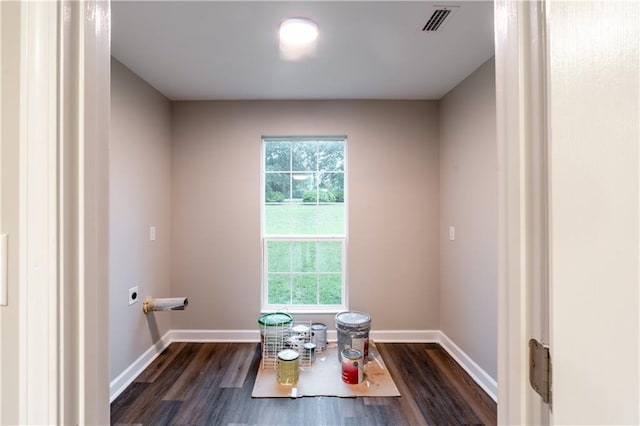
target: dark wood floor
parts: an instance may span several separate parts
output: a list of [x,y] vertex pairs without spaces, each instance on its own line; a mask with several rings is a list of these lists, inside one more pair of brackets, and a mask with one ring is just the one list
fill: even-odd
[[438,344],[376,344],[402,396],[385,398],[349,398],[323,397],[252,399],[251,395],[260,361],[260,352],[257,344],[216,343],[172,343],[111,405],[111,424],[188,425],[436,425],[496,424],[496,405]]

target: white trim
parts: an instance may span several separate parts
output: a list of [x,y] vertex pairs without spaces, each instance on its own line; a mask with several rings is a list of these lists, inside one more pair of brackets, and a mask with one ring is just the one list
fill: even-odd
[[57,45],[56,28],[57,9],[54,3],[26,2],[21,9],[20,126],[19,208],[21,220],[19,226],[19,342],[19,420],[21,424],[54,424],[58,422],[58,348],[57,344],[58,330],[57,229],[56,199],[57,195],[57,161],[56,114],[57,64],[56,49]]
[[[255,330],[172,330],[171,339],[172,342],[260,342],[260,330]],[[387,343],[440,343],[440,330],[372,330],[369,337],[376,342]],[[334,330],[327,330],[327,341],[337,341],[337,332]]]
[[58,229],[59,269],[59,311],[58,322],[50,326],[59,336],[57,347],[59,355],[58,371],[59,385],[57,394],[59,413],[57,421],[50,423],[69,424],[109,424],[109,406],[108,337],[108,306],[104,302],[108,297],[108,157],[110,86],[110,5],[109,1],[93,0],[73,1],[65,0],[52,5],[58,10],[56,47],[52,49],[58,65],[58,89],[57,110],[52,116],[57,118],[58,146],[59,158],[57,188],[59,215]]
[[171,330],[171,341],[174,342],[251,342],[251,343],[260,341],[260,333],[258,329],[253,330]]
[[438,343],[440,331],[438,330],[370,330],[370,339],[376,342],[385,343]]
[[[279,309],[279,305],[269,305],[268,300],[268,256],[267,245],[269,240],[298,241],[342,241],[342,301],[341,305],[287,305],[288,311],[300,313],[311,313],[338,312],[346,310],[348,306],[347,252],[348,248],[348,159],[347,154],[348,140],[346,136],[306,137],[295,137],[291,136],[269,137],[262,136],[261,143],[261,179],[260,184],[261,192],[261,257],[262,261],[261,270],[261,311],[265,312]],[[266,235],[266,205],[277,205],[281,203],[266,203],[265,195],[266,175],[277,173],[289,173],[289,200],[292,196],[293,186],[293,175],[297,173],[304,173],[315,174],[320,170],[317,162],[315,171],[297,171],[293,169],[293,155],[291,150],[289,170],[275,171],[266,171],[265,166],[266,145],[270,142],[296,142],[300,141],[309,141],[313,142],[326,141],[343,142],[344,160],[343,170],[325,171],[331,173],[343,173],[343,203],[320,203],[317,199],[315,205],[343,205],[344,232],[340,234],[322,235],[295,234],[291,235],[274,234]],[[316,182],[316,192],[319,191],[319,182]],[[317,296],[319,302],[319,292]]]
[[498,375],[499,386],[498,424],[549,424],[549,407],[543,405],[528,383],[528,341],[530,337],[545,338],[547,317],[546,305],[548,296],[544,284],[547,278],[548,241],[547,228],[546,111],[546,35],[545,2],[522,2],[510,0],[495,0],[496,99],[499,185],[498,192]]
[[498,396],[497,397],[498,387],[497,382],[470,357],[451,340],[444,332],[440,331],[438,342],[448,353],[471,377],[493,400],[497,402]]
[[159,340],[154,344],[137,359],[119,375],[110,382],[110,403],[114,401],[155,359],[172,343],[171,337],[172,331],[170,330]]

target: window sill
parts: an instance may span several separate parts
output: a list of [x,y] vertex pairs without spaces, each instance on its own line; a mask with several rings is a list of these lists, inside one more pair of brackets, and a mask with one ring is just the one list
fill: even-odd
[[277,308],[273,307],[261,308],[261,314],[271,313],[276,312],[286,312],[290,314],[336,314],[340,312],[349,311],[348,307],[344,306],[340,307],[281,307]]

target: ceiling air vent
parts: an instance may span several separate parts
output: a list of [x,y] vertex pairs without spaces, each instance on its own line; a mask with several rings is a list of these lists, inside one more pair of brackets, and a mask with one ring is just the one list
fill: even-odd
[[457,10],[460,6],[434,6],[434,10],[431,16],[426,23],[422,30],[422,31],[430,33],[436,32],[442,28],[444,23],[450,20],[452,16]]

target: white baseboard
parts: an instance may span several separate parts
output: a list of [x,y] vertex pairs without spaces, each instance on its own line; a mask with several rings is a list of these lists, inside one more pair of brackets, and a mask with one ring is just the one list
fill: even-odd
[[[260,342],[260,330],[172,330],[171,341],[177,342]],[[388,342],[405,343],[439,342],[439,331],[435,330],[383,330],[379,331],[373,330],[370,333],[370,337],[373,341],[384,343]],[[334,330],[327,330],[327,341],[337,341],[337,332]]]
[[172,330],[171,335],[173,342],[249,342],[260,342],[260,332],[257,328],[256,330]]
[[374,342],[387,343],[435,343],[439,342],[439,330],[372,330],[370,333],[370,337]]
[[473,379],[493,400],[497,402],[497,382],[477,364],[448,337],[444,332],[440,331],[440,338],[439,343],[449,354]]
[[171,338],[171,329],[157,342],[148,349],[137,359],[119,375],[115,379],[110,382],[110,403],[114,401],[116,397],[120,395],[135,379],[140,374],[150,365],[152,361],[156,359],[159,354],[167,348],[172,341]]
[[[114,400],[171,342],[260,342],[260,331],[256,330],[170,330],[155,344],[151,347],[115,379],[110,383],[110,403]],[[441,330],[372,330],[369,337],[376,342],[385,343],[439,343],[449,354],[473,379],[492,398],[497,402],[497,383],[447,336]],[[327,341],[337,341],[337,335],[335,330],[328,330]]]

